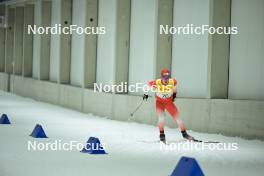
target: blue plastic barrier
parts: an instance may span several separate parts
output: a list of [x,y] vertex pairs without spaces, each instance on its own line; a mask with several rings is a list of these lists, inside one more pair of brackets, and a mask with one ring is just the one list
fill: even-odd
[[104,150],[102,145],[101,144],[99,139],[95,137],[90,137],[87,142],[85,147],[83,148],[81,152],[83,153],[96,154],[106,154],[105,150]]
[[35,138],[48,138],[45,133],[41,125],[37,124],[34,129],[32,133],[29,135]]
[[1,118],[0,119],[0,124],[11,124],[9,119],[7,115],[6,114],[2,114]]
[[171,175],[172,176],[204,176],[204,175],[199,165],[195,159],[193,158],[186,157],[182,157],[178,163],[176,167]]

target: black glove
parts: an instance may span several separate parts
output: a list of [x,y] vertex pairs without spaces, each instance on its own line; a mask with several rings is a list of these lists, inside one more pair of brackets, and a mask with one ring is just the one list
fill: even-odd
[[176,92],[173,93],[173,97],[172,101],[174,102],[176,97]]
[[143,95],[143,100],[147,101],[148,97],[148,95],[146,94]]

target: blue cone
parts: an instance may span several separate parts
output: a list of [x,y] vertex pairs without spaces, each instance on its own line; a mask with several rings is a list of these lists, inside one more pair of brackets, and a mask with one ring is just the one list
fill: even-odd
[[99,139],[95,137],[90,137],[87,142],[85,147],[83,148],[81,152],[83,153],[96,154],[106,154],[106,153],[101,144]]
[[172,176],[204,176],[204,175],[199,165],[195,159],[193,158],[186,157],[182,157],[178,163],[176,167],[171,175]]
[[35,138],[48,138],[45,133],[41,125],[37,124],[34,129],[32,133],[29,135]]
[[1,118],[0,119],[0,124],[11,124],[9,120],[7,115],[6,114],[2,114]]

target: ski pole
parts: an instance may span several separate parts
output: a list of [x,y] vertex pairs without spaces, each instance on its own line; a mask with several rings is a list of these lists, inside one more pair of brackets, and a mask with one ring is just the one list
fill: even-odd
[[142,105],[144,100],[141,101],[141,102],[135,109],[131,114],[130,112],[130,116],[133,116],[136,111],[137,113],[137,111]]

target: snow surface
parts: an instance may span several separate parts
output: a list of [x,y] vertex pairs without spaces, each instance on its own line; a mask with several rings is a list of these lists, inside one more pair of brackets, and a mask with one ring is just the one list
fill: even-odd
[[[227,142],[237,142],[239,149],[235,151],[212,151],[208,150],[202,151],[164,151],[160,150],[160,144],[152,142],[146,143],[141,141],[154,141],[158,139],[158,131],[156,127],[148,125],[110,120],[106,118],[98,117],[91,114],[86,114],[49,104],[44,103],[13,95],[0,91],[0,113],[4,113],[8,114],[12,124],[10,125],[0,125],[0,176],[61,176],[70,176],[74,175],[79,176],[87,176],[91,175],[106,176],[166,176],[170,175],[178,162],[181,156],[195,157],[206,176],[215,176],[230,175],[234,176],[263,175],[264,171],[264,142],[257,140],[247,140],[239,138],[222,136],[222,135],[191,132],[192,135],[200,139],[209,139]],[[107,146],[106,151],[108,155],[91,155],[82,153],[77,150],[69,151],[28,151],[27,146],[27,141],[52,142],[59,140],[66,142],[73,140],[84,144],[90,136],[96,136]],[[29,136],[37,122],[41,124],[49,138],[47,139],[35,139]],[[167,140],[176,141],[181,139],[179,132],[175,129],[166,128]]]

